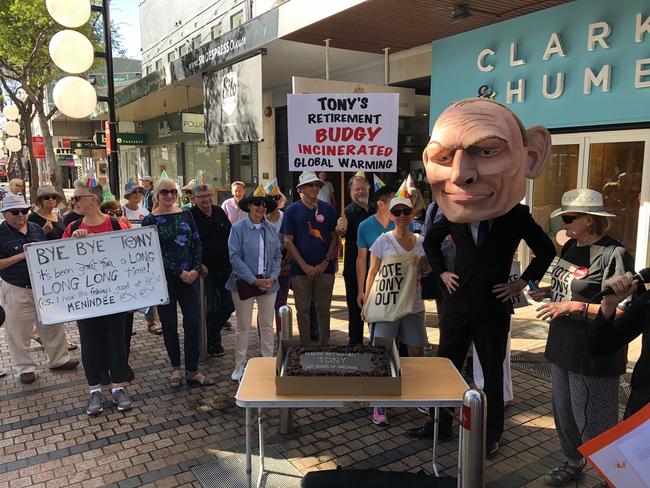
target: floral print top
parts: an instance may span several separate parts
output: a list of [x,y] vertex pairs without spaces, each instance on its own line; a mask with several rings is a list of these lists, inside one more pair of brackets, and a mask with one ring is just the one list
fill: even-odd
[[170,214],[158,215],[150,214],[144,217],[142,221],[143,226],[153,225],[157,226],[165,271],[179,277],[182,271],[201,270],[201,264],[202,248],[197,227],[190,210],[182,210],[181,212]]

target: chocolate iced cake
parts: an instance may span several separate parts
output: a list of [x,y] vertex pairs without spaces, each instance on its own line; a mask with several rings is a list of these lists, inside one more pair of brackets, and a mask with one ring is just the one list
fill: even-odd
[[283,372],[287,376],[329,376],[388,377],[392,375],[388,350],[383,346],[366,346],[362,345],[348,346],[320,346],[316,345],[304,346],[292,346],[287,350]]

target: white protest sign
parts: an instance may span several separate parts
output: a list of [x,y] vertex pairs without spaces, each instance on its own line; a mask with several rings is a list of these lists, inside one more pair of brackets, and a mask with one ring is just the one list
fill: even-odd
[[350,171],[395,172],[397,168],[397,150],[399,94],[391,93],[365,93],[361,94],[306,94],[288,95],[289,171]]
[[46,325],[113,314],[145,307],[164,304],[169,301],[158,235],[155,227],[147,227],[90,235],[84,238],[73,238],[28,244],[24,247],[39,324]]

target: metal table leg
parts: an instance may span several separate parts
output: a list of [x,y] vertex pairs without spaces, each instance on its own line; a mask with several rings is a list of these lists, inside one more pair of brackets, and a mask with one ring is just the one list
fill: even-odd
[[263,422],[262,415],[262,409],[258,407],[258,418],[259,440],[259,472],[257,484],[257,488],[260,488],[265,472],[264,444]]
[[439,477],[437,462],[437,449],[439,429],[439,407],[435,406],[434,409],[434,416],[433,423],[434,421],[433,430],[433,450],[432,465],[433,471],[436,477]]
[[247,484],[248,488],[252,488],[252,474],[251,451],[251,408],[245,408],[245,413],[246,435],[245,437],[246,441],[246,468]]

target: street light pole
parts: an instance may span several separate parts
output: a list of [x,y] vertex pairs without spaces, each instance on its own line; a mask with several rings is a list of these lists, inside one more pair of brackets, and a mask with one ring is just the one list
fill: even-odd
[[91,5],[93,11],[101,13],[103,22],[105,53],[95,52],[96,57],[104,57],[106,66],[108,97],[98,97],[98,100],[107,102],[109,111],[108,115],[108,119],[110,130],[110,139],[106,141],[107,147],[110,147],[110,152],[107,150],[109,177],[109,183],[111,191],[118,199],[120,195],[119,176],[119,159],[117,143],[117,122],[115,106],[114,72],[113,68],[112,41],[110,17],[109,0],[102,0],[102,5]]

